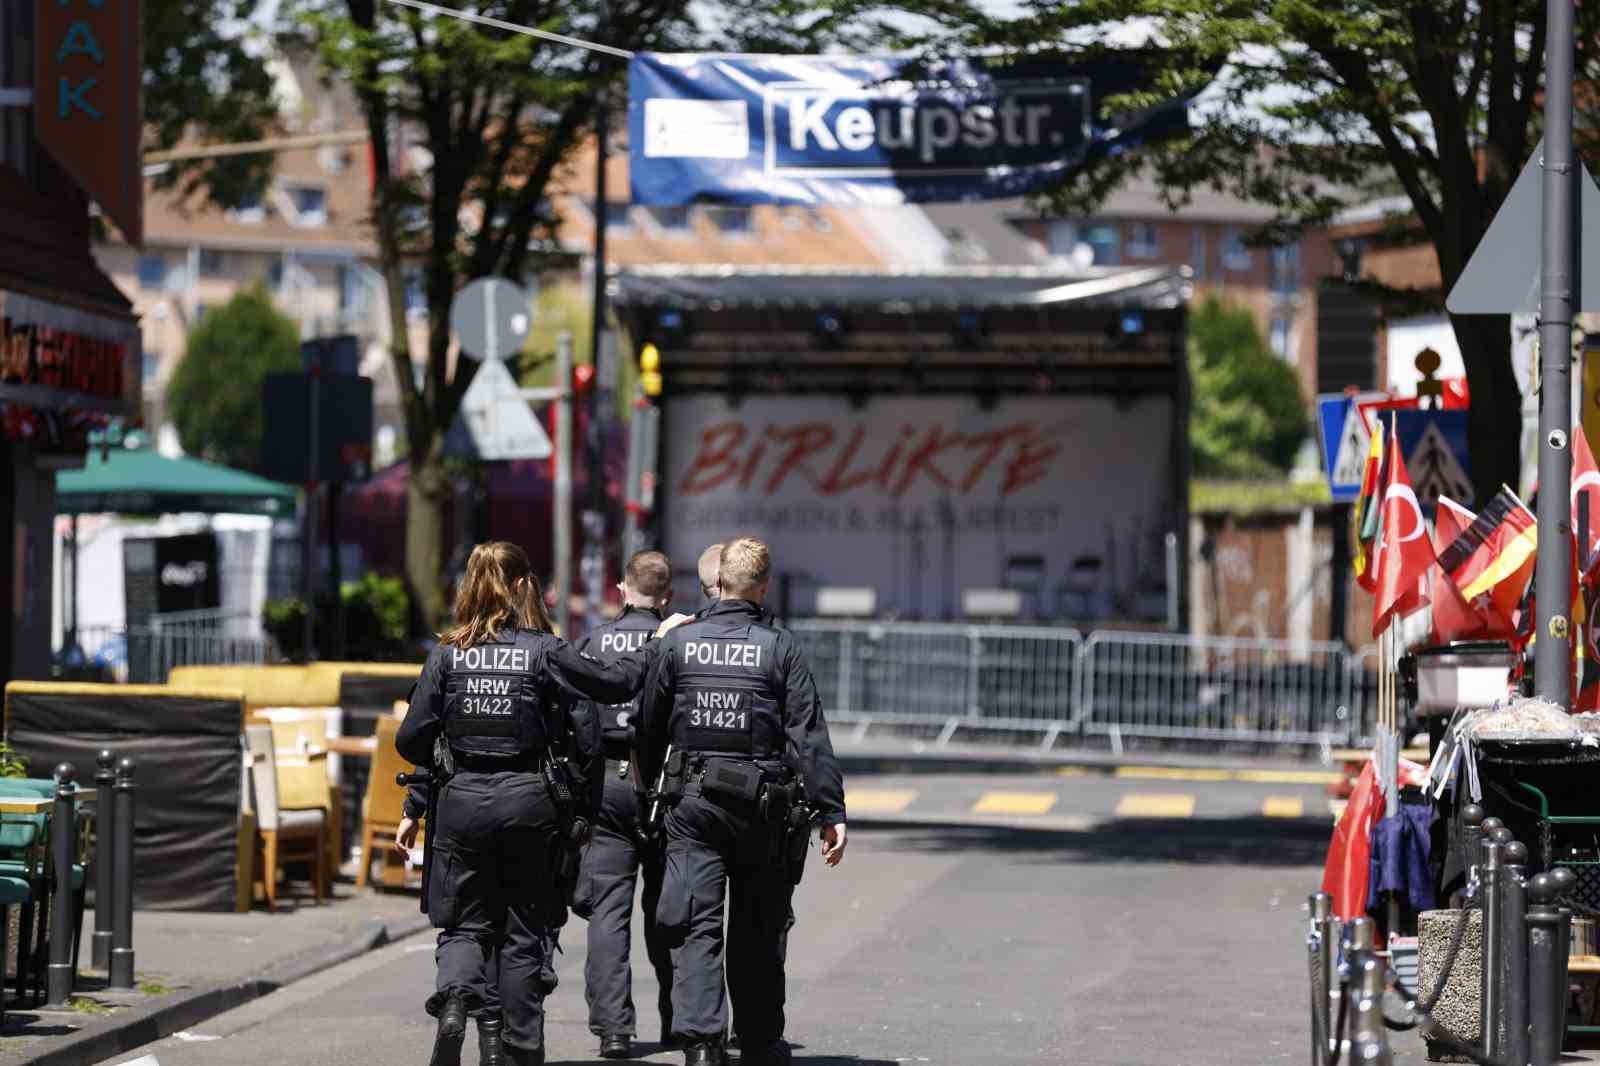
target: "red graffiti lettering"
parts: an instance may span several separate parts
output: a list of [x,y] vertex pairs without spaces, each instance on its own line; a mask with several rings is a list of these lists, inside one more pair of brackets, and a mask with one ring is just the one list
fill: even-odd
[[924,473],[941,487],[949,487],[950,479],[936,464],[936,460],[941,452],[962,443],[962,437],[958,435],[945,436],[941,428],[936,425],[930,427],[922,443],[908,456],[905,466],[893,491],[894,496],[903,496],[920,473]]
[[740,423],[726,423],[721,425],[708,427],[701,432],[698,452],[681,481],[679,491],[685,494],[695,494],[709,491],[725,483],[737,474],[739,464],[737,450],[744,442],[746,430]]
[[960,484],[960,491],[964,493],[970,492],[986,474],[1007,442],[1014,438],[1025,438],[1028,432],[1027,425],[1017,425],[965,438],[966,442],[980,449],[965,477]]
[[769,435],[777,442],[792,442],[787,453],[781,459],[766,485],[766,493],[773,494],[780,488],[791,472],[799,471],[814,485],[819,485],[821,480],[802,460],[815,453],[823,450],[832,444],[834,437],[832,428],[823,423],[807,423],[781,430],[769,430]]
[[1049,471],[1049,463],[1061,453],[1061,447],[1057,440],[1049,436],[1035,433],[1030,428],[1025,434],[1005,469],[1005,476],[1001,491],[1001,496],[1008,496],[1017,491],[1044,478]]

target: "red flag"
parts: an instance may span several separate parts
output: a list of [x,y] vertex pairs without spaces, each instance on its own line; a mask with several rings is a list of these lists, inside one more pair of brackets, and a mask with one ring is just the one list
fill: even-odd
[[[1432,607],[1432,630],[1431,639],[1434,644],[1445,644],[1455,641],[1483,638],[1490,635],[1491,619],[1472,609],[1442,563],[1432,571],[1430,600]],[[1470,528],[1476,517],[1472,512],[1442,495],[1438,501],[1435,537],[1440,558],[1466,529]]]
[[1365,914],[1368,896],[1372,832],[1384,808],[1384,798],[1378,785],[1373,762],[1369,759],[1361,773],[1333,834],[1325,864],[1322,890],[1333,897],[1333,913],[1346,922]]
[[1423,581],[1436,559],[1419,503],[1409,481],[1396,434],[1391,432],[1386,463],[1388,475],[1382,496],[1379,533],[1375,556],[1376,591],[1374,609],[1373,636],[1380,634],[1395,617],[1412,613],[1428,601]]
[[1354,542],[1353,567],[1357,583],[1368,592],[1376,592],[1376,584],[1373,554],[1378,523],[1379,492],[1383,481],[1384,431],[1380,421],[1370,434],[1368,454],[1364,463],[1361,489],[1357,505],[1352,510],[1352,538]]
[[1504,488],[1440,554],[1439,562],[1469,605],[1489,622],[1484,637],[1505,637],[1517,643],[1519,611],[1530,588],[1536,550],[1536,523],[1533,515],[1509,489]]
[[[1581,424],[1574,426],[1572,438],[1573,460],[1571,475],[1571,516],[1575,550],[1574,558],[1580,577],[1580,584],[1591,585],[1600,570],[1600,472]],[[1587,522],[1589,545],[1583,545],[1577,541],[1581,505],[1587,502]],[[1591,564],[1585,568],[1583,563],[1587,556]]]

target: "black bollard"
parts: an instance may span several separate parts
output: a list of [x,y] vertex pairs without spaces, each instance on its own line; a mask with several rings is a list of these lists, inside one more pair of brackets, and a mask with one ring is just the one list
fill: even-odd
[[1527,923],[1528,882],[1526,878],[1527,848],[1518,841],[1505,845],[1501,898],[1502,916],[1501,929],[1504,939],[1502,950],[1502,977],[1504,984],[1504,1056],[1510,1063],[1528,1063],[1530,1005],[1529,1000],[1529,965]]
[[131,990],[134,986],[134,953],[132,941],[135,806],[134,785],[135,761],[125,757],[118,762],[114,793],[114,840],[113,889],[114,901],[113,937],[110,961],[110,988]]
[[50,821],[51,860],[50,905],[48,939],[47,1006],[60,1008],[65,1006],[72,992],[73,923],[74,901],[71,878],[75,856],[77,833],[75,802],[74,769],[71,764],[63,763],[54,769],[55,795]]
[[1502,1058],[1503,1042],[1502,1035],[1503,1013],[1502,982],[1499,975],[1503,963],[1501,906],[1504,845],[1492,837],[1495,831],[1491,830],[1485,838],[1481,871],[1482,941],[1482,957],[1480,995],[1481,1041],[1486,1058]]
[[1485,820],[1485,810],[1478,804],[1469,804],[1462,808],[1460,816],[1462,850],[1465,864],[1467,881],[1469,885],[1478,879],[1482,859],[1481,848],[1484,837],[1483,824]]
[[1392,1066],[1393,1061],[1387,1041],[1386,1027],[1383,1020],[1382,999],[1385,985],[1384,968],[1373,947],[1374,933],[1372,920],[1363,917],[1352,921],[1347,962],[1350,975],[1350,1046],[1347,1058],[1349,1062],[1385,1066]]
[[113,800],[115,779],[115,757],[109,750],[101,750],[97,759],[95,811],[94,815],[95,835],[95,928],[92,940],[91,962],[95,969],[104,971],[109,968],[112,933]]
[[1558,976],[1560,981],[1558,997],[1554,1007],[1558,1037],[1557,1049],[1564,1049],[1566,1043],[1567,1009],[1570,985],[1567,967],[1571,949],[1573,909],[1568,905],[1569,898],[1577,883],[1576,875],[1570,868],[1558,866],[1550,870],[1549,874],[1555,885],[1555,898],[1560,918],[1557,930],[1557,956]]
[[1560,912],[1555,905],[1557,882],[1548,874],[1539,874],[1528,882],[1529,905],[1526,916],[1528,944],[1529,1004],[1530,1033],[1528,1062],[1533,1066],[1552,1066],[1561,1056],[1561,1024],[1555,1003],[1565,997],[1563,989],[1567,959],[1558,955]]
[[1310,921],[1307,940],[1311,990],[1311,1012],[1312,1066],[1323,1066],[1329,1056],[1329,1003],[1328,972],[1326,955],[1334,949],[1329,937],[1332,899],[1329,894],[1320,891],[1309,896]]

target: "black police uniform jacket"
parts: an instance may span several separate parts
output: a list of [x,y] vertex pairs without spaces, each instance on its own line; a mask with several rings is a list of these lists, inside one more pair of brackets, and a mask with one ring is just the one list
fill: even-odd
[[667,634],[660,642],[660,650],[639,704],[638,745],[641,768],[651,781],[658,772],[668,744],[686,752],[781,759],[801,775],[809,802],[828,825],[845,821],[842,775],[834,754],[815,681],[793,634],[776,625],[757,603],[725,598]]
[[[574,645],[579,654],[604,663],[641,650],[649,641],[663,619],[655,609],[625,606],[617,617],[591,630]],[[595,719],[606,757],[627,760],[635,733],[637,698],[614,705],[585,700],[578,709],[579,720]]]

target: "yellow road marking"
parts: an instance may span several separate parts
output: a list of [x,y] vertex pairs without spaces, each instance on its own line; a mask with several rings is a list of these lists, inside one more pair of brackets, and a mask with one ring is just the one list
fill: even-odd
[[1115,811],[1116,817],[1133,818],[1186,818],[1192,816],[1195,806],[1195,797],[1190,794],[1160,793],[1128,793],[1121,798]]
[[1071,778],[1087,776],[1089,772],[1086,768],[1075,766],[1065,766],[1057,769],[1056,773],[1058,776]]
[[1301,818],[1304,814],[1304,802],[1302,798],[1294,796],[1269,796],[1262,803],[1262,813],[1265,817],[1288,818]]
[[973,809],[973,813],[979,814],[1040,815],[1047,813],[1055,804],[1058,798],[1055,792],[1014,792],[992,791],[983,794]]
[[1199,768],[1156,767],[1125,766],[1116,768],[1115,776],[1120,778],[1183,781],[1226,781],[1231,779],[1232,771],[1225,769]]
[[852,789],[846,793],[846,811],[858,811],[864,813],[901,813],[913,802],[918,793],[913,790],[873,789]]
[[1238,770],[1236,780],[1243,782],[1281,784],[1325,784],[1343,781],[1344,774],[1330,771],[1296,770],[1246,770]]

